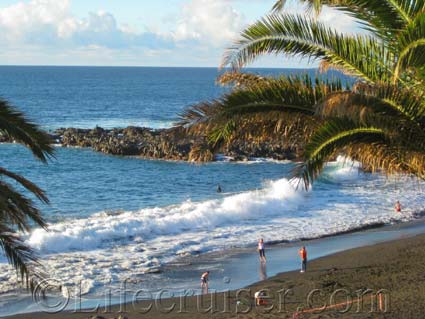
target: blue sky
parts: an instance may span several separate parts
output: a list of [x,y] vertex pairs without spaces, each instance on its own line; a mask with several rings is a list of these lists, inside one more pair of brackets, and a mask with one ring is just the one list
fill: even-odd
[[[275,0],[83,0],[0,0],[0,65],[106,65],[153,66],[218,66],[225,48],[229,47],[242,29],[268,12]],[[260,59],[254,66],[267,67],[308,67],[307,62],[281,56]],[[341,14],[328,10],[323,13],[323,19],[342,30],[353,28],[353,22],[346,17],[341,18]],[[291,0],[287,10],[294,12],[303,12],[303,7],[295,0]]]

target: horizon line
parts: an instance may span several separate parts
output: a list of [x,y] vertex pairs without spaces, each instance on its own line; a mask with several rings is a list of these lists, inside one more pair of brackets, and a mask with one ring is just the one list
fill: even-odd
[[[82,67],[105,68],[195,68],[202,69],[200,68],[217,69],[219,72],[220,68],[219,67],[209,66],[152,66],[130,65],[59,65],[29,64],[0,64],[0,67]],[[271,67],[245,67],[240,69],[294,69],[307,70],[318,69],[318,67],[275,67],[269,66]],[[223,70],[227,70],[231,68],[223,68]]]

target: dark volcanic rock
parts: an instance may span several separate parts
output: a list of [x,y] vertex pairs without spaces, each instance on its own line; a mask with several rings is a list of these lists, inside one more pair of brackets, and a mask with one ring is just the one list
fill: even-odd
[[188,136],[183,128],[176,128],[157,130],[153,130],[149,128],[133,127],[129,127],[122,129],[116,129],[108,130],[98,127],[94,129],[74,129],[76,128],[61,129],[54,132],[54,136],[61,136],[61,142],[63,146],[84,147],[90,147],[97,151],[114,155],[139,156],[150,158],[156,158],[176,160],[188,160],[188,156],[193,145],[200,142],[201,139]]
[[[156,130],[148,128],[130,126],[122,129],[105,129],[98,127],[91,129],[65,128],[58,129],[50,134],[52,138],[52,143],[59,144],[65,147],[89,147],[96,151],[101,152],[106,154],[128,156],[138,156],[146,158],[173,160],[183,160],[188,161],[191,157],[191,151],[201,148],[205,148],[206,142],[206,138],[190,135],[185,128],[179,127],[167,129],[160,129]],[[234,158],[234,160],[243,161],[253,157],[261,157],[282,160],[288,159],[291,160],[299,158],[303,143],[301,137],[295,137],[295,143],[293,137],[291,142],[286,142],[279,138],[270,138],[270,140],[260,142],[243,139],[234,140],[231,144],[218,151],[221,153]],[[11,142],[7,137],[0,135],[0,142]],[[212,158],[207,156],[207,159]]]

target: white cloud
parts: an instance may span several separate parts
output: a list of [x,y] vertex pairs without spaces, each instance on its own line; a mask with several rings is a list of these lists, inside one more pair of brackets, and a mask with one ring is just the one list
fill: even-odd
[[[75,53],[80,59],[87,51],[87,62],[92,63],[91,57],[96,50],[100,59],[105,58],[108,63],[115,50],[116,58],[138,60],[166,57],[170,60],[170,52],[174,51],[174,56],[179,54],[181,61],[177,64],[186,63],[188,56],[194,62],[205,63],[212,65],[217,65],[223,49],[236,37],[238,33],[244,26],[245,20],[242,14],[234,9],[228,0],[184,0],[180,6],[176,8],[177,13],[168,31],[152,31],[148,26],[143,30],[139,30],[131,26],[119,23],[113,14],[106,11],[90,12],[84,17],[77,17],[71,13],[71,0],[32,0],[25,2],[21,1],[16,4],[0,8],[0,40],[3,44],[3,51],[0,55],[0,63],[20,63],[8,61],[15,52],[27,50],[33,52],[35,59],[44,53],[50,63],[59,58],[66,58]],[[23,53],[19,55],[27,64],[28,56]]]
[[43,32],[51,34],[51,31],[55,31],[51,27],[58,24],[61,21],[66,18],[67,13],[70,4],[69,0],[61,0],[57,1],[47,0],[34,0],[27,4],[20,2],[20,3],[4,8],[0,9],[0,27],[1,33],[6,40],[12,42],[17,42],[24,41],[32,35]]
[[195,41],[215,47],[222,47],[234,38],[244,25],[244,17],[230,5],[227,0],[191,0],[183,4],[174,30],[167,34],[145,31],[141,33],[127,25],[119,25],[113,14],[104,11],[90,12],[87,17],[81,18],[73,16],[70,9],[71,0],[32,0],[28,3],[20,2],[14,5],[0,9],[0,32],[3,36],[2,40],[12,44],[23,43],[27,44],[76,45],[88,46],[93,44],[111,48],[120,47],[145,46],[151,48],[157,48],[161,46],[168,48],[172,47],[174,43],[191,41]]
[[[167,29],[149,26],[141,30],[132,25],[122,24],[126,21],[117,21],[113,13],[103,11],[89,12],[84,16],[75,16],[71,10],[72,0],[21,0],[16,4],[0,8],[0,40],[2,44],[0,55],[0,64],[38,64],[109,64],[126,65],[130,64],[145,65],[218,65],[224,49],[230,45],[238,36],[239,32],[249,23],[254,22],[248,20],[243,13],[248,0],[181,0],[181,6],[177,7],[173,18],[167,17]],[[352,30],[353,21],[333,10],[325,9],[320,19],[341,31]],[[293,12],[304,12],[303,6],[291,6],[287,8]],[[259,12],[258,16],[268,13],[269,5],[264,5],[264,12]],[[253,4],[264,0],[251,0]],[[281,58],[278,65],[285,65]],[[250,20],[255,19],[251,13]],[[274,64],[267,61],[268,66]]]
[[174,33],[174,38],[178,41],[195,39],[203,43],[208,43],[215,47],[221,47],[234,39],[243,28],[246,22],[244,16],[230,5],[228,0],[191,0],[183,5],[181,18],[180,18]]
[[86,18],[79,18],[72,15],[70,9],[70,0],[33,0],[28,3],[23,2],[4,8],[0,8],[0,32],[3,42],[10,45],[36,45],[62,47],[101,46],[109,48],[117,48],[138,46],[139,47],[154,48],[161,46],[168,48],[173,46],[173,39],[162,35],[148,32],[135,32],[125,25],[120,26],[113,15],[107,12],[101,11],[95,13],[90,12]]

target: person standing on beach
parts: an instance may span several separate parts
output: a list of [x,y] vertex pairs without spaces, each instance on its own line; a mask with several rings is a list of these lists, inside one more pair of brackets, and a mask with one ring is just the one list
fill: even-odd
[[258,250],[260,257],[259,255],[260,261],[261,262],[266,262],[265,251],[264,245],[264,241],[263,238],[261,238],[258,243]]
[[201,290],[204,291],[205,289],[205,293],[208,293],[208,283],[209,275],[209,271],[204,272],[201,276]]
[[307,269],[307,251],[304,245],[299,251],[299,254],[301,258],[302,263],[301,267],[301,271],[299,272],[304,273]]
[[395,210],[397,213],[401,213],[401,205],[399,201],[397,201],[395,205]]

